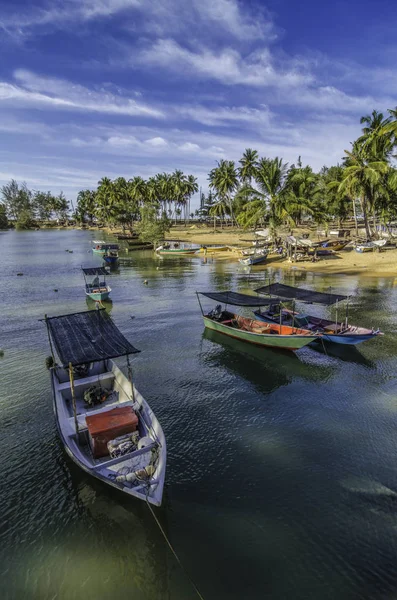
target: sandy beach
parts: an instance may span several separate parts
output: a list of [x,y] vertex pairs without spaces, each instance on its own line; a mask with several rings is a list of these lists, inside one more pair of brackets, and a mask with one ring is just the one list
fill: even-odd
[[[384,250],[380,252],[374,251],[361,254],[355,251],[353,247],[349,246],[344,250],[336,253],[329,257],[319,257],[318,262],[313,262],[309,259],[290,262],[275,255],[269,255],[269,259],[265,264],[254,267],[256,269],[262,269],[268,267],[280,267],[288,270],[295,269],[324,273],[360,275],[371,277],[392,277],[397,276],[397,249]],[[228,245],[234,247],[250,247],[250,242],[245,240],[254,240],[255,236],[251,233],[242,230],[228,229],[223,231],[219,230],[214,231],[211,227],[193,226],[187,227],[173,227],[167,236],[167,239],[200,245]],[[213,253],[209,247],[206,254],[220,260],[230,260],[238,262],[240,255],[236,252],[230,251]],[[311,238],[317,240],[312,234]],[[299,235],[306,231],[302,230]]]

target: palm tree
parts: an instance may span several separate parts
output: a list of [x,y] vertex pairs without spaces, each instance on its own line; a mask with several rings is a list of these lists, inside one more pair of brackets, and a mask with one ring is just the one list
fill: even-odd
[[[371,115],[362,116],[359,123],[367,125],[362,130],[363,134],[357,141],[358,145],[362,145],[368,155],[371,155],[374,160],[387,160],[391,153],[393,148],[393,131],[388,129],[388,125],[390,125],[392,121],[392,117],[384,118],[383,113],[373,110]],[[388,111],[392,114],[394,111]]]
[[210,182],[209,187],[214,189],[218,198],[227,202],[229,208],[232,221],[232,223],[234,219],[232,203],[232,194],[238,186],[238,179],[234,162],[221,159],[218,163],[217,167],[211,170],[208,178]]
[[288,169],[288,164],[283,162],[283,160],[277,157],[273,159],[262,158],[259,162],[255,178],[257,184],[263,196],[267,201],[270,213],[270,219],[273,226],[275,225],[279,210],[279,204],[285,190],[286,180]]
[[387,192],[384,185],[384,176],[388,173],[389,165],[383,160],[373,160],[372,155],[367,153],[365,144],[353,143],[352,152],[345,151],[347,156],[344,177],[338,188],[339,193],[359,197],[363,215],[367,238],[370,239],[371,235],[368,219],[368,213],[375,208],[376,199],[381,195],[385,195]]
[[304,214],[313,215],[318,220],[323,220],[323,208],[320,202],[322,193],[319,176],[313,172],[310,166],[302,168],[291,168],[288,174],[285,191],[282,199],[283,201],[279,208],[279,216],[287,220],[292,224],[296,224],[300,223]]
[[257,151],[250,148],[247,148],[244,152],[242,157],[239,161],[240,165],[241,165],[238,169],[238,174],[240,179],[243,184],[247,184],[251,186],[252,181],[255,177],[257,172],[259,155]]
[[215,217],[214,218],[214,230],[215,232],[216,224],[216,217],[220,217],[221,221],[221,230],[222,228],[222,218],[224,218],[226,214],[228,214],[230,209],[226,200],[224,196],[218,200],[209,210],[209,216]]
[[107,224],[111,223],[114,217],[114,211],[117,201],[116,191],[111,179],[107,177],[103,177],[98,183],[98,188],[96,194],[97,207],[96,208],[96,216]]

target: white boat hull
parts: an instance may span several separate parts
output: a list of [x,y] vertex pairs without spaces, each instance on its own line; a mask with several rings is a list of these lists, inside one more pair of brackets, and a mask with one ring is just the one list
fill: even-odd
[[[71,394],[68,373],[59,367],[51,368],[51,376],[55,417],[61,440],[67,453],[74,462],[86,472],[109,485],[137,498],[147,501],[157,506],[161,506],[166,466],[166,441],[160,423],[142,396],[134,386],[134,398],[132,399],[131,386],[127,378],[112,360],[106,360],[99,363],[95,363],[91,374],[87,377],[76,379],[75,385],[79,431],[82,438],[86,435],[87,429],[85,419],[87,415],[102,413],[117,407],[132,406],[138,417],[141,437],[149,437],[153,441],[147,447],[114,459],[107,457],[100,459],[94,459],[88,445],[80,444],[76,435],[74,418],[71,412]],[[146,482],[139,482],[135,485],[116,481],[116,477],[120,469],[140,470],[149,464],[151,455],[151,448],[157,448],[158,457],[154,465],[155,469],[153,475]],[[82,398],[83,391],[100,382],[105,389],[113,389],[117,394],[117,400],[104,402],[100,407],[87,408],[84,404]]]

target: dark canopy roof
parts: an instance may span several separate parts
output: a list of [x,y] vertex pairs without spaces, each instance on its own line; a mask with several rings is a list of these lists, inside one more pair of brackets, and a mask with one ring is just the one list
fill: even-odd
[[198,292],[202,295],[222,303],[238,306],[258,307],[281,301],[279,298],[263,298],[256,296],[238,293],[230,291],[225,291],[223,292]]
[[102,267],[97,267],[83,268],[82,266],[82,270],[85,275],[107,275],[109,274],[107,270]]
[[318,292],[302,288],[298,288],[278,283],[274,283],[256,289],[255,291],[260,294],[276,294],[284,299],[295,299],[309,303],[316,303],[326,305],[332,305],[338,301],[345,300],[350,296],[340,294],[324,293]]
[[139,352],[123,335],[104,309],[65,315],[46,319],[46,323],[57,353],[63,366],[84,364],[134,353]]

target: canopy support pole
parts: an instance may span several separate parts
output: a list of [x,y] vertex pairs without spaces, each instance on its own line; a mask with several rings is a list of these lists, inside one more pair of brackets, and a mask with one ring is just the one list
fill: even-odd
[[348,327],[348,320],[349,304],[349,298],[347,301],[346,308],[345,324],[346,330]]
[[132,370],[129,358],[129,356],[127,353],[127,361],[128,377],[131,385],[131,389],[132,399],[134,403],[135,401],[134,388],[132,374]]
[[69,362],[69,376],[71,389],[72,401],[73,411],[75,426],[76,434],[78,438],[79,435],[79,431],[77,415],[76,400],[75,393],[74,380],[73,371],[73,367],[71,362]]
[[45,319],[47,330],[48,337],[49,341],[50,348],[53,361],[54,366],[55,364],[55,357],[52,342],[51,338],[47,321],[47,314],[45,314]]
[[204,312],[202,306],[199,296],[199,294],[196,290],[196,295],[199,303],[202,315],[203,316],[204,316]]
[[281,302],[280,303],[280,311],[279,328],[279,335],[281,335],[282,327],[282,312],[283,306]]
[[292,326],[294,329],[295,325],[295,299],[293,299],[292,312]]
[[338,322],[338,301],[336,301],[336,305],[335,322],[336,327],[335,331],[336,333]]

